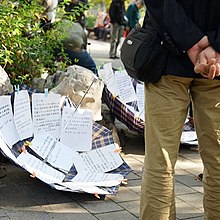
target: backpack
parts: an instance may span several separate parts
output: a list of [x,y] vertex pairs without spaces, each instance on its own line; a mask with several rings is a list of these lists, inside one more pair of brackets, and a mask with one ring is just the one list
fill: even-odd
[[125,39],[122,45],[121,50],[121,59],[128,74],[128,75],[137,80],[149,83],[155,83],[159,81],[164,70],[166,65],[168,54],[168,50],[164,47],[163,42],[154,28],[145,26],[142,27],[138,24],[130,31],[128,35]]

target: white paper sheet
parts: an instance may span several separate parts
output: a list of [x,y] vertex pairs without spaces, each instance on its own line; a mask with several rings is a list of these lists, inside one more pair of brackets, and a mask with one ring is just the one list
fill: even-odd
[[77,159],[74,164],[78,172],[91,172],[96,173],[100,172],[101,173],[110,171],[115,169],[119,167],[123,162],[122,158],[121,158],[119,153],[114,151],[116,148],[114,144],[112,144],[104,147],[98,148],[87,152],[81,153],[79,154]]
[[69,148],[58,141],[53,137],[50,135],[45,133],[41,133],[41,134],[36,135],[31,143],[30,148],[34,150],[38,155],[44,159],[53,166],[60,169],[68,172],[74,163],[74,158],[77,158],[78,154],[78,153]]
[[144,111],[145,106],[144,89],[144,84],[137,83],[136,90],[137,97],[137,101],[139,112],[139,117],[143,120],[145,120],[144,113],[145,115],[145,109]]
[[78,185],[85,186],[103,186],[108,187],[115,186],[119,185],[124,177],[120,174],[99,173],[98,173],[85,172],[81,172],[79,173],[70,181]]
[[60,138],[60,142],[69,147],[75,151],[88,151],[92,149],[92,112],[90,111],[79,109],[74,113],[74,110],[67,107],[64,107],[62,115],[62,121],[61,132],[62,134]]
[[183,131],[181,137],[181,142],[186,142],[193,141],[197,140],[197,136],[195,131]]
[[126,70],[122,70],[120,71],[115,71],[115,79],[118,91],[119,91],[119,97],[122,101],[123,103],[127,103],[132,102],[137,100],[136,94],[130,78],[127,73]]
[[22,167],[24,167],[28,172],[32,174],[34,173],[36,176],[38,178],[44,182],[49,184],[52,183],[57,183],[62,182],[65,177],[65,175],[61,172],[58,171],[52,167],[51,167],[34,156],[30,154],[27,151],[26,153],[22,152],[17,158]]
[[14,144],[20,140],[16,127],[14,121],[14,119],[12,111],[11,100],[11,96],[0,96],[0,134],[1,136],[9,147],[11,148],[13,144]]
[[104,63],[103,69],[99,71],[99,75],[104,82],[104,83],[107,87],[108,89],[112,94],[112,95],[116,97],[119,93],[119,91],[118,91],[115,79],[115,75],[112,68],[112,64],[110,63],[106,63],[105,65]]
[[67,188],[61,187],[63,186],[57,185],[55,183],[55,188],[60,190],[61,189],[67,191],[69,191],[74,192],[72,191],[79,192],[83,192],[92,194],[103,195],[107,195],[112,194],[106,190],[99,188],[95,186],[81,186],[76,184],[72,182],[64,182],[61,184]]
[[42,93],[34,93],[32,96],[32,112],[33,116],[34,134],[37,135],[35,134],[46,132],[50,134],[55,137],[58,137],[60,131],[61,119],[61,114],[60,105],[61,95],[57,94],[50,94],[46,95]]
[[15,123],[20,139],[23,140],[28,138],[32,136],[33,134],[33,124],[31,114],[30,99],[27,90],[22,90],[17,93],[15,93],[14,106],[14,117]]

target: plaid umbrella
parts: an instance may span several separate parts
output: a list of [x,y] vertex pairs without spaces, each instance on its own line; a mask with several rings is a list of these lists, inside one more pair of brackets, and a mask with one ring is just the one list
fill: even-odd
[[[112,135],[112,132],[105,127],[95,122],[93,122],[92,131],[92,149],[100,148],[114,143]],[[124,177],[130,173],[131,169],[123,159],[122,158],[123,162],[121,166],[116,169],[109,172],[108,173],[116,174],[120,174]],[[14,146],[10,149],[8,148],[15,157],[16,158],[20,155],[22,146],[23,146],[26,141],[32,141],[33,137],[32,137],[25,140],[20,141],[13,145]],[[119,185],[110,187],[97,187],[103,190],[104,194],[116,194],[120,186],[120,183]],[[70,170],[65,176],[63,182],[67,182],[72,180],[71,179],[75,177],[77,173],[77,171],[74,165],[73,165]],[[78,192],[85,192],[83,191],[76,191],[69,189],[61,184],[58,185],[56,184],[51,183],[50,186],[59,190]],[[3,150],[5,149],[0,145],[0,149],[3,155],[8,158],[17,165],[19,165],[14,159],[13,157],[8,156],[9,154]],[[38,91],[34,89],[25,85],[22,85],[21,88],[26,90],[31,94],[35,92],[37,92]],[[31,149],[32,148],[26,148],[29,153],[38,157]],[[13,100],[14,93],[12,94],[11,95]]]
[[[103,99],[110,110],[118,120],[126,125],[129,129],[137,132],[141,135],[144,135],[144,126],[145,122],[140,118],[135,116],[133,112],[128,109],[118,98],[113,96],[111,92],[108,90],[106,86],[104,86],[103,93]],[[128,104],[134,107],[138,106],[136,102],[128,103]]]
[[[113,95],[108,89],[106,85],[105,84],[103,91],[103,99],[106,104],[115,117],[116,118],[121,122],[127,126],[130,130],[135,131],[139,134],[143,136],[144,135],[144,131],[145,123],[141,118],[135,116],[135,115],[126,105],[122,103],[118,97],[113,96]],[[183,131],[183,135],[187,136],[190,132],[196,133],[193,127],[189,125],[189,121],[184,124]],[[198,145],[197,140],[198,139],[196,139],[188,141],[182,140],[181,139],[181,143],[186,144],[194,145]],[[133,102],[131,103],[126,103],[129,105],[135,108],[136,110],[137,106],[137,102]],[[135,90],[136,90],[136,86],[138,82],[132,78],[132,82]]]

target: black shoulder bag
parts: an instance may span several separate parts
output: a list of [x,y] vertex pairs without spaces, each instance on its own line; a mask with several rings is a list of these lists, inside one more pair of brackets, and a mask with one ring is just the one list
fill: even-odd
[[122,45],[121,50],[121,59],[128,74],[128,75],[137,80],[149,83],[155,83],[159,81],[164,70],[166,65],[168,54],[168,50],[164,47],[163,42],[154,27],[150,25],[145,24],[142,28],[139,24],[133,29],[131,31],[125,39]]

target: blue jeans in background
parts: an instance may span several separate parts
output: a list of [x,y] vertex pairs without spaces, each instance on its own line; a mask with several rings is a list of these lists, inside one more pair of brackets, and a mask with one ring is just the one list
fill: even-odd
[[74,64],[76,65],[84,67],[90,70],[97,75],[97,70],[96,65],[94,61],[88,52],[86,51],[78,52],[80,51],[75,51],[67,49],[64,51],[69,55],[67,56],[71,59],[73,66]]

